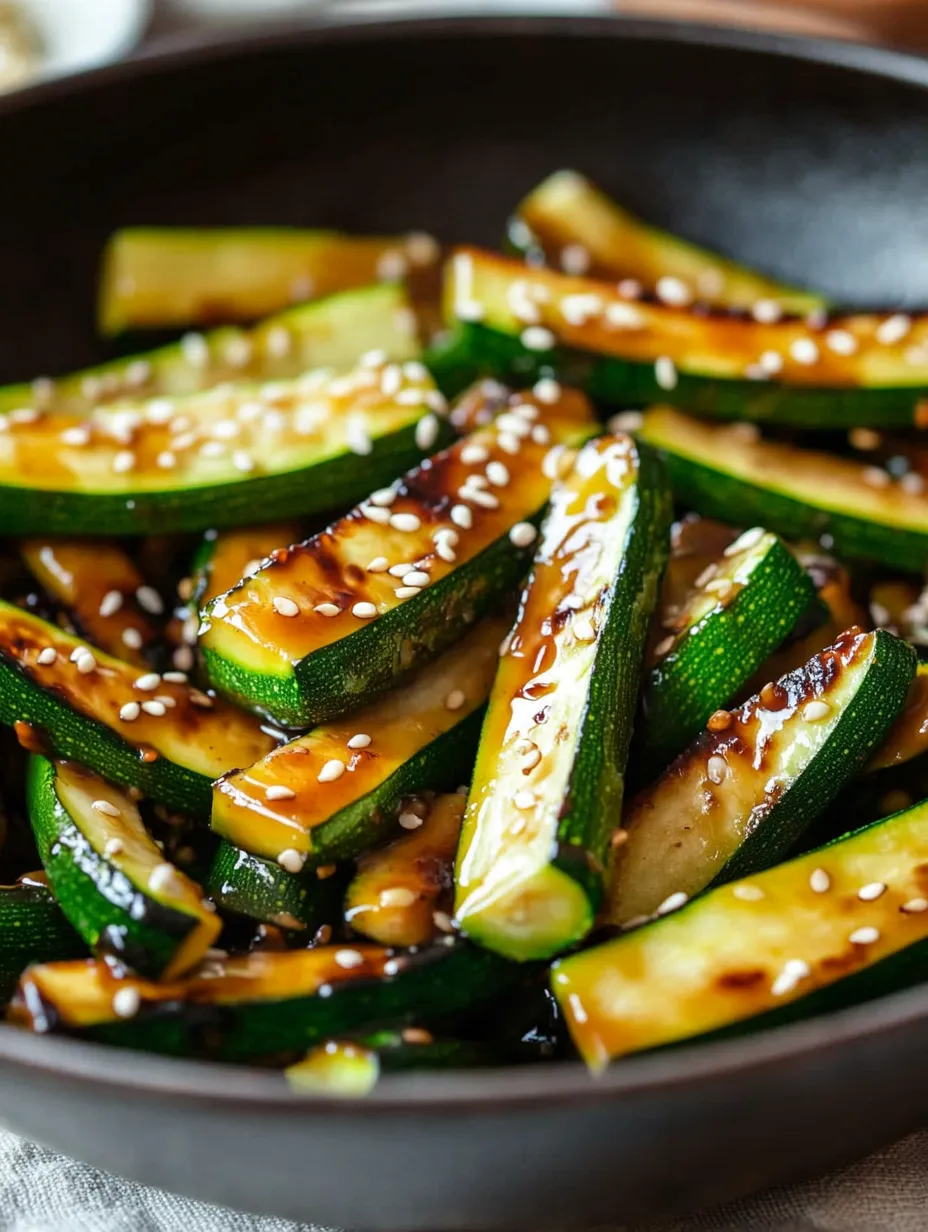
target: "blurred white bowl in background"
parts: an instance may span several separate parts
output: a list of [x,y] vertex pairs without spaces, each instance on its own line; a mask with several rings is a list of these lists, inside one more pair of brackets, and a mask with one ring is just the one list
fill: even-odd
[[56,76],[80,71],[121,58],[130,52],[141,39],[152,13],[152,0],[18,0],[19,6],[36,32],[41,46],[39,77]]

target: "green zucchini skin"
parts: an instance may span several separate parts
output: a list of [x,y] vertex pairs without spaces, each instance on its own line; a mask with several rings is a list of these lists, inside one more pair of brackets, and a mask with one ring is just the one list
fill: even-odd
[[318,878],[314,869],[302,875],[289,874],[275,861],[256,856],[222,840],[217,849],[205,886],[221,910],[269,924],[300,936],[313,937],[321,927],[339,922],[346,877],[337,873],[324,879]]
[[300,1094],[358,1097],[369,1093],[383,1074],[403,1072],[493,1067],[509,1063],[511,1059],[500,1050],[482,1042],[447,1038],[435,1038],[412,1041],[408,1032],[384,1030],[347,1040],[333,1039],[316,1046],[299,1062],[283,1071],[288,1087]]
[[[643,689],[641,722],[636,739],[635,778],[644,783],[667,767],[677,754],[696,737],[712,714],[731,700],[792,631],[805,612],[818,603],[814,585],[808,573],[780,539],[766,534],[762,541],[762,555],[750,549],[750,574],[735,573],[741,584],[733,583],[734,597],[728,602],[722,594],[714,606],[678,632],[669,650],[652,666]],[[736,542],[717,566],[728,576],[727,565],[737,566]]]
[[47,885],[25,878],[13,885],[0,888],[0,999],[6,1002],[12,994],[21,975],[30,963],[45,963],[79,958],[87,954],[87,947],[68,921]]

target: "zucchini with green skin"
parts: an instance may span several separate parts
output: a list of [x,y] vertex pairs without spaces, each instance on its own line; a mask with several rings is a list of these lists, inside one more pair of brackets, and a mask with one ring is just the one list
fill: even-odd
[[132,227],[117,231],[111,238],[104,254],[99,293],[99,331],[107,337],[127,331],[216,324],[253,320],[282,310],[297,301],[308,301],[380,281],[396,281],[412,270],[434,269],[441,251],[430,236],[382,237],[353,236],[331,231],[275,227],[232,228]]
[[456,392],[462,382],[483,375],[526,381],[545,373],[585,389],[595,402],[623,406],[645,405],[660,400],[718,419],[768,421],[803,428],[824,428],[912,426],[919,403],[928,391],[928,313],[916,317],[865,315],[833,317],[818,325],[793,317],[770,323],[739,316],[697,312],[653,302],[628,302],[611,284],[535,268],[476,249],[460,249],[452,259],[446,275],[444,313],[448,326],[461,326],[455,338],[435,351],[430,364],[445,392]]
[[575,171],[563,170],[550,175],[521,202],[509,226],[510,240],[531,264],[543,264],[609,281],[632,280],[627,292],[655,291],[669,302],[686,304],[694,300],[728,309],[800,315],[819,312],[828,306],[824,297],[786,285],[709,250],[643,222],[596,187],[590,180]]
[[884,737],[903,706],[916,669],[915,654],[907,644],[882,630],[867,634],[852,627],[833,646],[813,657],[806,666],[768,685],[735,712],[722,711],[655,783],[637,795],[622,818],[621,845],[617,848],[610,890],[609,921],[621,925],[673,907],[717,882],[730,880],[777,862],[855,774]]
[[602,898],[614,822],[621,812],[626,765],[644,647],[667,552],[672,507],[664,473],[653,453],[635,446],[629,437],[617,435],[593,440],[580,451],[572,474],[555,486],[533,569],[522,597],[518,619],[506,642],[487,711],[457,857],[455,915],[462,930],[478,943],[519,961],[548,957],[582,938],[592,926]]
[[699,732],[715,711],[724,706],[788,635],[802,615],[816,600],[815,586],[805,569],[778,537],[758,527],[745,532],[726,548],[720,559],[703,570],[683,604],[663,626],[663,637],[653,649],[648,677],[643,687],[642,718],[636,737],[636,775],[643,783],[666,767]]
[[44,411],[23,422],[11,421],[0,435],[0,515],[6,527],[25,534],[139,534],[157,523],[163,532],[242,524],[265,506],[283,517],[328,510],[360,498],[372,484],[386,482],[454,433],[429,407],[444,402],[421,363],[391,364],[375,354],[345,376],[319,369],[294,380],[257,385],[232,385],[169,400],[117,403],[98,408],[75,427],[73,415]]
[[872,483],[869,468],[848,459],[767,440],[749,440],[725,427],[701,422],[663,405],[647,411],[638,437],[660,451],[666,462],[677,499],[710,517],[726,517],[742,524],[760,523],[787,538],[818,538],[826,534],[838,554],[920,572],[928,561],[928,502],[920,495],[909,493],[900,484]]
[[84,416],[113,401],[155,399],[160,401],[204,391],[226,382],[262,382],[294,379],[309,370],[322,367],[348,368],[367,352],[383,351],[392,362],[416,359],[419,351],[415,321],[408,298],[400,287],[384,285],[347,292],[281,312],[249,330],[227,327],[204,334],[187,334],[180,342],[56,378],[0,387],[0,416],[13,414],[12,423],[39,412],[58,415]]
[[916,676],[912,682],[905,704],[885,738],[869,759],[866,766],[868,773],[883,770],[910,762],[928,752],[928,664],[919,663]]
[[117,957],[140,973],[153,978],[176,979],[197,965],[220,934],[222,924],[200,887],[167,861],[144,826],[134,801],[79,764],[32,756],[27,773],[27,794],[30,818],[42,861],[61,909],[92,951]]
[[385,1030],[351,1040],[328,1040],[312,1049],[307,1055],[284,1071],[284,1076],[290,1088],[301,1094],[359,1097],[369,1094],[383,1073],[417,1070],[440,1070],[485,1067],[504,1064],[509,1060],[502,1052],[480,1042],[445,1038],[434,1038],[422,1029],[410,1028],[403,1031]]
[[320,870],[330,874],[321,879],[314,868],[299,876],[288,872],[275,861],[256,856],[222,840],[218,845],[206,882],[211,897],[223,911],[247,917],[283,930],[312,937],[322,928],[336,924],[341,916],[345,879],[334,867]]
[[568,459],[564,447],[590,435],[595,421],[588,399],[572,390],[556,390],[554,402],[520,394],[494,423],[439,453],[317,535],[288,550],[206,608],[199,643],[207,673],[216,688],[239,703],[264,712],[292,727],[325,721],[366,702],[436,656],[511,591],[523,575],[558,465]]
[[207,530],[196,553],[191,567],[192,587],[191,604],[200,610],[213,599],[234,587],[247,575],[254,573],[277,549],[284,549],[301,538],[299,522],[285,522],[225,531]]
[[482,622],[459,643],[405,683],[363,709],[320,726],[272,752],[250,767],[219,779],[214,788],[211,829],[235,846],[280,863],[287,872],[298,872],[307,860],[316,865],[351,857],[393,835],[404,797],[425,789],[454,787],[470,775],[481,716],[496,670],[499,646],[508,625],[495,617]]
[[[23,976],[8,1018],[39,1033],[62,1031],[115,1045],[175,1055],[208,1055],[220,1060],[239,1061],[311,1046],[329,1037],[371,1029],[372,1025],[415,1021],[423,1016],[450,1013],[494,996],[513,981],[519,970],[495,955],[458,941],[409,954],[376,946],[329,946],[279,952],[258,952],[217,962],[186,980],[169,984],[117,978],[106,963],[98,961],[58,963],[30,967]],[[131,1008],[132,1016],[119,1016]]]
[[30,963],[45,963],[79,958],[85,955],[87,948],[66,918],[50,889],[44,871],[23,875],[14,885],[0,886],[0,999],[6,1001],[12,994],[22,973]]
[[402,806],[401,825],[407,832],[386,847],[366,853],[359,858],[356,873],[348,887],[345,903],[345,920],[354,931],[382,944],[408,948],[436,940],[452,930],[453,868],[466,801],[464,795],[455,793],[436,796],[432,801],[405,801]]
[[924,802],[775,868],[715,889],[676,912],[556,964],[550,978],[577,1048],[592,1069],[599,1070],[615,1057],[710,1033],[765,1013],[842,1003],[843,989],[866,979],[881,980],[883,970],[900,958],[922,959],[928,928],[925,870],[928,865],[928,802]]
[[0,602],[0,722],[14,727],[22,743],[31,749],[85,764],[115,783],[140,789],[144,794],[179,811],[202,817],[209,813],[213,779],[235,767],[252,763],[276,744],[254,718],[185,684],[183,674],[167,673],[167,679],[111,657],[53,625],[15,606]]
[[[159,630],[148,614],[162,611],[163,604],[158,593],[146,585],[144,577],[128,553],[117,545],[102,540],[60,539],[47,537],[22,541],[20,552],[31,573],[49,595],[64,605],[79,633],[95,646],[129,663],[144,667],[160,639]],[[148,609],[144,609],[139,599],[139,592]]]

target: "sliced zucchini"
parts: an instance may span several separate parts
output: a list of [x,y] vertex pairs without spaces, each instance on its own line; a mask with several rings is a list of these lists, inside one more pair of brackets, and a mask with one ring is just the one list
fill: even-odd
[[159,639],[159,630],[139,601],[139,593],[149,609],[162,607],[160,596],[145,584],[145,579],[127,552],[117,545],[103,540],[38,538],[23,541],[19,547],[25,563],[46,592],[65,606],[79,633],[95,646],[135,666],[146,666]]
[[202,889],[168,861],[143,825],[137,806],[130,798],[79,764],[32,756],[27,773],[27,793],[30,817],[42,861],[61,909],[92,951],[116,956],[139,973],[154,978],[176,979],[198,964],[221,931],[222,924],[212,905],[204,901]]
[[454,941],[410,954],[370,945],[346,947],[330,946],[280,952],[258,952],[210,964],[186,981],[165,984],[117,977],[104,961],[51,963],[26,970],[9,1013],[11,1021],[41,1033],[63,1030],[116,1045],[178,1055],[205,1053],[221,1060],[242,1060],[306,1047],[334,1035],[448,1013],[496,995],[513,980],[518,970],[495,955]]
[[221,532],[213,530],[206,532],[194,559],[192,569],[192,592],[191,603],[198,609],[205,607],[210,601],[233,587],[247,575],[255,572],[276,549],[284,549],[301,538],[298,522],[286,522]]
[[412,1027],[402,1030],[384,1030],[361,1036],[354,1040],[328,1040],[309,1051],[304,1058],[283,1072],[291,1089],[303,1094],[361,1097],[369,1093],[383,1073],[417,1070],[436,1070],[489,1067],[506,1063],[510,1059],[500,1050],[481,1042],[435,1037],[421,1028]]
[[721,556],[702,571],[686,598],[664,625],[662,639],[653,649],[642,701],[643,720],[636,736],[637,753],[634,764],[640,782],[661,771],[698,734],[712,714],[736,696],[741,687],[793,629],[801,616],[817,599],[811,577],[785,544],[776,536],[758,527],[748,530],[727,547]]
[[294,727],[327,720],[363,703],[431,659],[510,592],[523,576],[557,465],[568,458],[563,447],[590,434],[595,417],[586,398],[571,391],[559,391],[553,405],[524,394],[488,428],[475,433],[432,458],[322,532],[289,550],[208,606],[201,629],[200,646],[208,674],[216,688],[242,704],[259,709]]
[[790,318],[772,323],[623,299],[613,284],[537,269],[476,249],[460,249],[452,259],[445,282],[445,321],[462,326],[456,339],[434,356],[434,368],[447,392],[484,373],[504,380],[515,374],[523,381],[545,371],[584,389],[598,402],[628,406],[663,400],[715,418],[778,422],[798,427],[912,426],[918,402],[928,396],[928,316],[835,316],[821,324]]
[[252,320],[280,311],[295,302],[306,301],[379,281],[396,281],[412,269],[434,268],[440,257],[440,249],[432,238],[422,234],[405,237],[357,237],[331,231],[282,228],[163,228],[131,227],[116,232],[110,239],[104,256],[99,295],[99,328],[106,337],[133,330],[209,325]]
[[202,816],[209,812],[212,780],[233,768],[250,764],[276,744],[254,718],[177,680],[146,672],[91,648],[86,642],[17,607],[0,602],[0,722],[15,727],[21,742],[31,749],[83,763],[114,782],[136,789],[180,811]]
[[289,1086],[299,1094],[356,1098],[365,1096],[373,1089],[380,1077],[380,1063],[377,1051],[361,1042],[346,1040],[328,1040],[312,1048],[301,1060],[286,1068],[284,1075]]
[[610,890],[609,920],[621,925],[686,900],[714,883],[744,875],[778,861],[881,742],[904,704],[917,665],[911,647],[883,630],[866,634],[852,627],[833,646],[812,658],[806,666],[768,685],[735,712],[722,712],[655,784],[638,794],[623,817]]
[[501,619],[484,620],[457,645],[406,683],[363,709],[319,727],[276,750],[245,770],[222,777],[214,787],[211,827],[236,847],[280,862],[289,872],[299,871],[300,861],[322,864],[353,856],[390,836],[396,827],[403,797],[428,788],[454,787],[470,775],[481,716],[496,670],[499,646],[507,626]]
[[550,978],[576,1046],[592,1069],[602,1069],[611,1058],[708,1033],[807,997],[810,1010],[814,1001],[836,1000],[842,991],[835,981],[880,977],[881,965],[928,938],[925,870],[928,865],[928,801],[768,871],[716,889],[677,912],[556,964]]
[[894,483],[875,485],[867,467],[848,459],[767,440],[750,440],[730,428],[701,422],[663,405],[647,412],[639,437],[661,451],[666,461],[677,500],[711,517],[725,517],[745,525],[758,522],[788,538],[827,538],[831,547],[840,554],[916,571],[923,569],[928,559],[928,501]]
[[265,506],[285,517],[331,509],[360,498],[374,484],[384,483],[422,457],[439,439],[451,439],[451,429],[428,408],[441,398],[422,364],[393,365],[375,356],[344,377],[321,369],[294,380],[258,385],[231,385],[162,402],[118,402],[98,409],[75,428],[73,415],[45,412],[25,422],[10,422],[0,436],[0,517],[8,528],[25,533],[138,534],[157,524],[164,532],[241,524]]
[[70,924],[53,896],[44,871],[25,875],[12,885],[0,886],[0,999],[6,1002],[12,994],[22,973],[30,963],[45,963],[79,958],[86,954],[86,946]]
[[904,764],[924,754],[928,749],[928,664],[920,663],[904,706],[884,739],[868,761],[866,769],[872,772]]
[[464,794],[442,794],[427,803],[404,802],[400,823],[410,832],[382,849],[367,853],[359,859],[357,871],[348,888],[345,905],[345,919],[354,931],[385,945],[408,947],[426,944],[451,931],[453,868],[465,806]]
[[340,921],[346,878],[333,866],[319,870],[327,875],[322,879],[314,868],[298,876],[287,872],[275,861],[261,858],[223,841],[218,845],[206,883],[211,896],[222,910],[272,925],[285,931],[314,936],[327,926],[331,927]]
[[614,435],[593,440],[580,451],[572,474],[555,486],[536,559],[492,691],[469,797],[456,866],[456,917],[465,933],[481,944],[519,961],[550,956],[583,937],[592,925],[600,903],[614,821],[621,811],[626,763],[645,641],[667,552],[672,505],[664,474],[651,451],[637,448],[628,436]]
[[[510,240],[534,264],[544,263],[571,272],[611,281],[630,280],[644,291],[661,293],[666,287],[667,302],[689,302],[696,300],[723,308],[751,311],[761,301],[758,311],[800,315],[823,311],[828,302],[821,296],[790,287],[720,255],[641,221],[576,171],[562,170],[549,176],[522,201],[509,227]],[[630,286],[627,292],[637,299],[636,287]]]
[[347,292],[289,310],[267,319],[250,331],[227,326],[204,335],[190,334],[180,341],[143,354],[117,359],[70,375],[0,388],[0,415],[22,411],[13,421],[27,419],[27,411],[85,417],[104,404],[127,399],[168,399],[201,391],[229,381],[261,382],[293,379],[311,369],[329,366],[345,370],[367,352],[383,350],[392,361],[414,360],[418,353],[415,318],[403,289],[397,286],[382,285]]

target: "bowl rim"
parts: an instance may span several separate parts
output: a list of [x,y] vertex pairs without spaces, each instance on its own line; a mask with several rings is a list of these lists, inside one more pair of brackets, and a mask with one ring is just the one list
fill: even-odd
[[[657,1094],[673,1086],[702,1084],[746,1070],[768,1070],[828,1048],[845,1047],[928,1018],[928,984],[832,1013],[732,1039],[686,1044],[665,1051],[625,1058],[594,1079],[581,1062],[559,1062],[546,1065],[388,1075],[361,1101],[292,1091],[280,1072],[204,1061],[169,1058],[65,1037],[37,1036],[0,1022],[0,1062],[51,1080],[62,1079],[115,1096],[132,1091],[133,1097],[212,1107],[222,1115],[235,1107],[289,1116],[375,1114],[384,1115],[515,1110],[567,1104],[576,1105]],[[122,62],[106,64],[68,77],[41,81],[0,99],[0,119],[42,107],[95,88],[238,56],[332,43],[456,37],[505,38],[551,34],[715,47],[813,64],[825,64],[928,89],[928,58],[888,48],[809,36],[740,30],[715,25],[603,15],[455,15],[432,17],[401,13],[389,18],[321,15],[310,21],[274,23],[260,29],[175,36]]]

